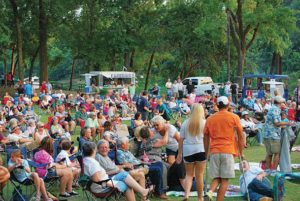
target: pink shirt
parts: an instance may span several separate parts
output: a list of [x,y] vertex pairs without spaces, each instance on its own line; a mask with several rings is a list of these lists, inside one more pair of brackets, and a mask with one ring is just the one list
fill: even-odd
[[[36,152],[33,159],[37,164],[46,164],[53,163],[53,161],[54,161],[52,157],[49,153],[44,150],[39,150],[41,151]],[[44,167],[40,167],[36,168],[36,171],[39,176],[39,177],[43,178],[46,175],[47,171],[46,166]]]

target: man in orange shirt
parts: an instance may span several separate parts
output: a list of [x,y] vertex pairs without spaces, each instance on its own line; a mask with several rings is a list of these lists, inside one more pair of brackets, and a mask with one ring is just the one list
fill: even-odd
[[[243,139],[243,130],[238,116],[228,111],[229,103],[228,97],[222,96],[217,99],[217,104],[219,111],[207,119],[204,130],[204,142],[205,152],[207,156],[210,156],[209,166],[209,174],[211,178],[213,178],[208,195],[211,199],[213,193],[217,188],[220,183],[220,186],[217,195],[217,201],[223,201],[228,185],[228,180],[235,177],[234,166],[234,156],[236,156],[240,153],[243,157],[244,140]],[[236,140],[235,133],[237,133],[238,142]],[[240,151],[238,152],[237,147]],[[236,145],[238,144],[238,148]]]

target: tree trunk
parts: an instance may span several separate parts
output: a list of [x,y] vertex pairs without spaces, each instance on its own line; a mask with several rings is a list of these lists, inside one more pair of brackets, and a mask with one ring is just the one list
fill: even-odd
[[73,89],[72,88],[72,86],[74,75],[74,70],[75,64],[75,60],[73,57],[72,66],[71,72],[70,83],[69,90]]
[[124,66],[128,69],[130,65],[130,54],[127,50],[124,54]]
[[238,63],[236,74],[236,82],[240,85],[238,86],[242,86],[243,71],[244,67],[245,60],[246,54],[246,52],[243,52],[243,51],[239,49],[238,51],[237,49]]
[[31,82],[32,77],[34,64],[37,56],[39,52],[40,46],[38,46],[38,49],[37,47],[36,51],[31,59],[30,64],[29,75],[29,79]]
[[7,78],[6,73],[7,75],[7,64],[6,59],[3,60],[4,72],[4,85],[7,86]]
[[148,86],[148,82],[150,74],[153,61],[155,53],[155,51],[153,51],[150,58],[147,71],[145,83],[144,90],[147,90]]
[[39,47],[40,45],[39,51],[40,71],[40,83],[42,83],[44,81],[48,81],[48,64],[47,45],[47,23],[45,7],[44,0],[39,0]]
[[115,71],[116,63],[116,54],[114,51],[112,54],[111,67],[110,69],[113,71]]
[[130,60],[130,66],[129,64],[130,69],[132,69],[134,64],[134,63],[135,49],[133,49],[131,53]]
[[270,74],[282,74],[282,59],[281,55],[275,52],[273,52],[271,64],[270,69]]
[[24,68],[23,51],[23,42],[21,29],[20,22],[20,20],[17,5],[16,0],[10,0],[12,7],[14,15],[15,25],[17,37],[17,43],[18,61],[18,70],[19,78],[22,82],[24,79]]
[[15,46],[12,47],[11,60],[11,66],[10,71],[14,76],[13,72],[14,72],[15,65],[14,67],[15,62],[14,59],[15,61],[14,54],[15,50]]

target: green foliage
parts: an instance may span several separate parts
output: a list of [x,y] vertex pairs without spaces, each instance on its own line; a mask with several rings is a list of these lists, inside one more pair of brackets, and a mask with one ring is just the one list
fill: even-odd
[[[156,0],[117,0],[113,1],[81,0],[65,1],[55,0],[45,1],[48,26],[48,60],[50,80],[69,79],[72,63],[75,59],[75,78],[90,70],[121,70],[123,65],[129,65],[129,70],[145,77],[151,54],[156,53],[150,71],[151,83],[157,82],[162,83],[169,77],[174,80],[179,74],[183,77],[197,75],[210,75],[217,82],[226,80],[227,46],[227,16],[224,9],[228,8],[235,12],[237,8],[237,0],[212,0],[208,1],[196,0],[174,0],[170,1]],[[257,72],[268,73],[273,51],[283,56],[283,71],[288,72],[299,72],[300,49],[299,33],[296,23],[299,18],[298,12],[300,5],[298,1],[267,0],[249,0],[243,1],[243,12],[242,17],[245,30],[249,26],[246,42],[251,41],[255,26],[260,23],[258,34],[246,57],[246,73]],[[38,4],[34,1],[18,0],[23,40],[26,74],[28,74],[29,68],[34,60],[39,43],[38,26]],[[0,11],[0,62],[5,59],[9,66],[11,46],[17,42],[14,30],[13,16],[9,1],[0,0],[1,6]],[[233,80],[237,65],[237,54],[233,40],[230,40],[231,60],[231,75]],[[36,76],[38,73],[38,60],[36,58],[33,71]],[[145,82],[141,78],[140,83]]]

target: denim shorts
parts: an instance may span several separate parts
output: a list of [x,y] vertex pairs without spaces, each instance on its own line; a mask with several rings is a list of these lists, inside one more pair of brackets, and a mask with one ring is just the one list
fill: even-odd
[[115,175],[111,178],[113,181],[114,186],[121,192],[125,192],[128,188],[127,184],[125,183],[125,179],[127,178],[129,173],[125,171],[123,171]]

